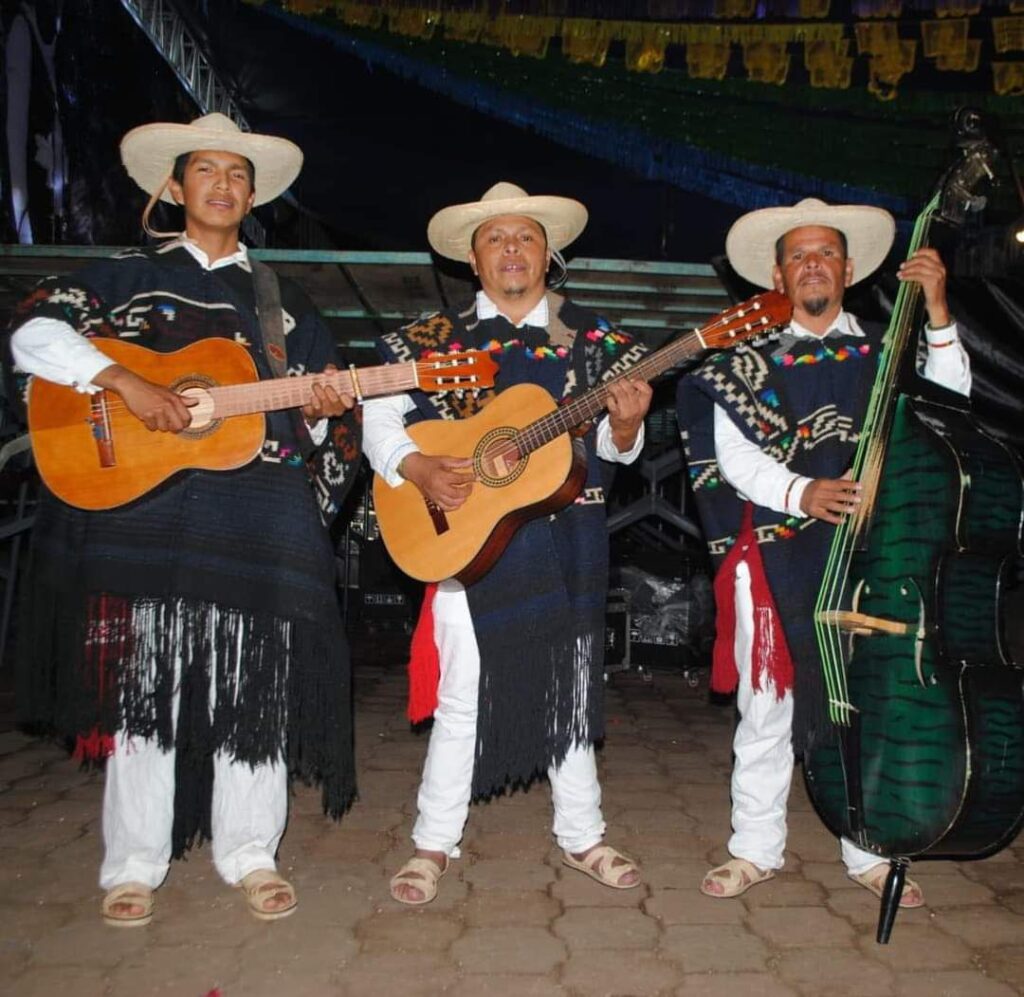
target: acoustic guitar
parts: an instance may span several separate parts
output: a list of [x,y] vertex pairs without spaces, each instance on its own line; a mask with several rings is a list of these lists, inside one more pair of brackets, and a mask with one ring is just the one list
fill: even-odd
[[191,410],[192,424],[180,433],[152,432],[133,414],[115,392],[104,390],[90,395],[34,377],[28,394],[28,423],[36,465],[47,488],[68,504],[87,510],[107,510],[139,498],[177,472],[186,469],[229,470],[243,466],[257,457],[264,443],[266,422],[263,412],[301,407],[311,399],[314,384],[321,384],[360,399],[415,389],[427,391],[470,390],[493,386],[496,364],[487,352],[448,354],[422,361],[259,381],[253,358],[243,346],[226,338],[209,338],[172,353],[159,353],[119,340],[92,340],[93,344],[109,358],[142,377],[198,401]]
[[459,509],[447,513],[431,502],[409,481],[393,488],[376,476],[373,491],[379,529],[392,558],[405,573],[424,582],[452,578],[469,585],[486,573],[524,522],[567,506],[578,494],[587,475],[583,447],[573,447],[569,432],[600,414],[606,406],[608,383],[625,378],[648,380],[704,350],[725,348],[762,336],[790,319],[792,308],[788,298],[776,292],[767,292],[722,313],[705,326],[679,338],[638,362],[632,369],[559,406],[545,389],[531,384],[516,385],[495,396],[479,414],[463,420],[425,420],[407,429],[420,451],[428,455],[470,458],[475,481],[469,497]]

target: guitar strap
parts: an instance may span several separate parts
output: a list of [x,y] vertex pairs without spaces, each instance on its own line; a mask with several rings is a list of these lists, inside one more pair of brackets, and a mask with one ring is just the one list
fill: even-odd
[[260,261],[249,258],[253,274],[258,318],[263,342],[263,350],[274,377],[281,378],[287,376],[287,358],[279,282],[273,269]]
[[[258,321],[262,339],[263,352],[275,378],[287,377],[287,353],[279,282],[273,269],[260,261],[250,258],[250,263],[253,273]],[[289,411],[304,460],[307,464],[316,450],[305,423],[298,408]]]

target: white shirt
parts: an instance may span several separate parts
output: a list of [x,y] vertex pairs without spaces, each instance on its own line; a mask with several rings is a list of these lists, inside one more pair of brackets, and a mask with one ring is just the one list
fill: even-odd
[[[68,322],[46,317],[32,318],[16,330],[11,336],[11,348],[16,367],[27,373],[61,385],[72,386],[79,392],[93,393],[103,390],[93,381],[101,372],[115,363],[97,348],[91,340],[81,335]],[[213,271],[235,265],[251,272],[246,246],[239,244],[236,252],[211,263],[207,254],[192,240],[183,234],[179,238],[163,245],[165,249],[183,247],[205,271]],[[322,419],[308,429],[315,444],[320,445],[326,437],[328,420]]]
[[[364,401],[363,448],[373,470],[392,487],[396,487],[404,481],[396,471],[403,458],[420,450],[405,430],[404,417],[417,408],[408,394],[384,397]],[[628,451],[619,452],[614,444],[607,415],[598,422],[596,444],[598,456],[608,461],[627,464],[635,460],[643,448],[645,434],[642,424],[632,447]],[[547,327],[549,320],[548,300],[545,295],[532,310],[518,323],[513,323],[517,329],[527,325],[543,328]],[[479,290],[476,297],[477,317],[482,320],[503,314],[485,292]]]
[[[801,518],[806,515],[800,508],[801,496],[812,478],[796,475],[785,465],[765,454],[746,438],[721,406],[716,405],[714,413],[714,433],[716,458],[722,476],[742,497],[760,506]],[[929,349],[922,374],[926,379],[966,396],[971,392],[970,360],[960,342],[957,327],[955,322],[938,329],[924,328],[928,343],[953,343],[943,348]],[[854,337],[863,337],[864,333],[853,316],[843,310],[830,329]],[[799,339],[822,338],[793,321],[783,332]]]

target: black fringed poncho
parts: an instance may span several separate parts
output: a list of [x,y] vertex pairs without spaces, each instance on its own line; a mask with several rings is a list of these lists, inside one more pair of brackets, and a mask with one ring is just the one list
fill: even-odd
[[[330,422],[327,439],[307,465],[299,451],[304,422],[296,412],[270,413],[262,456],[241,469],[227,472],[185,471],[132,504],[104,512],[82,512],[43,490],[33,536],[33,559],[19,632],[19,693],[24,718],[76,739],[85,757],[106,754],[116,731],[157,740],[163,749],[176,748],[175,855],[180,855],[197,836],[208,836],[211,757],[218,749],[250,764],[284,759],[295,776],[322,782],[325,811],[337,817],[354,797],[349,656],[336,599],[334,551],[324,522],[334,513],[350,483],[360,454],[360,427],[355,413]],[[60,319],[87,336],[118,337],[161,353],[211,336],[231,338],[249,348],[262,378],[272,376],[262,351],[251,271],[239,263],[205,271],[182,246],[173,243],[88,266],[69,278],[46,279],[20,309],[19,322],[40,316]],[[317,372],[334,359],[334,341],[316,311],[297,287],[281,280],[289,374]],[[176,662],[180,663],[181,704],[175,724],[172,712]]]

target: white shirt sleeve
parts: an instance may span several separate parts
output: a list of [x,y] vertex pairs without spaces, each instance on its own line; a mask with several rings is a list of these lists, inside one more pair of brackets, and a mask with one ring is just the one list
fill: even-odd
[[622,452],[618,451],[613,440],[608,416],[604,415],[598,423],[596,433],[596,450],[597,456],[610,462],[629,464],[633,462],[643,450],[645,435],[645,426],[641,424],[634,443],[628,451]]
[[37,317],[26,322],[11,335],[11,347],[16,366],[23,371],[55,383],[74,387],[82,393],[93,393],[102,389],[91,382],[102,371],[115,363],[97,349],[89,339],[81,335],[68,323],[47,317]]
[[410,453],[420,451],[405,429],[405,416],[415,410],[415,404],[407,393],[391,396],[369,399],[363,402],[363,450],[373,470],[390,486],[397,487],[405,480],[396,472],[401,460]]
[[779,512],[801,517],[805,516],[800,507],[800,499],[811,478],[794,474],[783,464],[763,453],[757,446],[746,438],[721,406],[716,405],[714,411],[714,434],[716,458],[721,475],[741,496],[757,505]]
[[922,374],[926,379],[965,396],[969,396],[972,384],[972,379],[969,356],[963,347],[959,335],[957,324],[954,322],[947,326],[935,329],[925,325],[925,337],[928,344],[926,360],[923,369]]

